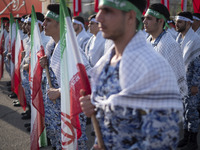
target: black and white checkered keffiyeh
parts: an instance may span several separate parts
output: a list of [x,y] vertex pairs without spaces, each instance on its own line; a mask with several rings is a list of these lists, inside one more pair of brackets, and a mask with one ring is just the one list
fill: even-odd
[[[59,87],[61,86],[60,69],[61,57],[60,44],[60,40],[56,45],[52,55],[51,60],[50,66],[52,69],[57,79]],[[79,47],[80,56],[81,56],[83,63],[87,72],[91,69],[91,67],[87,58],[87,57],[81,48]]]
[[[184,66],[183,55],[180,47],[178,43],[173,38],[170,34],[171,33],[166,32],[162,37],[158,43],[154,48],[154,49],[166,59],[172,68],[173,72],[174,71],[177,81],[180,91],[182,97],[184,97],[188,94],[188,90],[186,78],[186,74]],[[151,43],[152,36],[150,36],[147,38],[147,42]]]
[[[181,98],[179,90],[174,73],[166,60],[159,54],[153,50],[152,46],[146,43],[145,36],[140,30],[132,39],[128,44],[125,49],[122,56],[119,68],[119,76],[121,89],[121,92],[112,95],[107,99],[99,101],[95,100],[92,94],[92,102],[98,107],[108,105],[114,106],[118,105],[126,107],[139,108],[143,108],[164,109],[173,108],[182,110],[182,105]],[[109,61],[109,56],[113,49],[111,46],[112,50],[108,50],[108,52],[104,55],[90,72],[91,77],[92,89],[98,84],[98,78],[106,62]]]

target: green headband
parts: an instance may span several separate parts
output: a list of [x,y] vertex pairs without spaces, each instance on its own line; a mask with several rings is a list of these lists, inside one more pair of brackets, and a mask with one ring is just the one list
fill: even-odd
[[142,20],[141,18],[142,14],[140,10],[134,5],[130,2],[126,0],[100,0],[99,6],[102,5],[104,5],[117,9],[127,12],[133,10],[136,12],[136,18],[138,19],[139,23],[138,30],[142,29]]
[[146,13],[144,14],[146,15],[150,15],[155,17],[159,19],[164,19],[165,23],[165,25],[164,30],[166,27],[170,28],[170,27],[167,22],[167,19],[164,17],[165,16],[156,11],[151,9],[148,9]]
[[46,17],[56,20],[58,23],[59,21],[59,15],[51,11],[48,11],[45,17]]

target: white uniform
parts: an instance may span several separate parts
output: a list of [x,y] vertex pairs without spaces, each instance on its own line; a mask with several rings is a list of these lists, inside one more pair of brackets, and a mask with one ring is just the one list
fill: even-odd
[[187,70],[188,66],[190,63],[192,61],[197,57],[200,55],[200,37],[194,32],[195,31],[191,28],[190,27],[183,40],[181,34],[179,34],[176,40],[180,45],[181,47],[181,49],[183,53],[183,57],[185,65],[185,69]]
[[77,36],[77,41],[82,50],[85,50],[86,45],[88,41],[90,38],[90,37],[86,31],[85,30],[84,28]]
[[178,35],[178,32],[173,28],[169,28],[168,27],[167,31],[167,33],[168,31],[175,40]]
[[86,54],[89,60],[90,65],[93,67],[102,56],[103,56],[104,52],[105,43],[106,39],[104,37],[103,39],[102,33],[100,30],[95,37],[94,34],[89,40],[86,46],[85,51]]

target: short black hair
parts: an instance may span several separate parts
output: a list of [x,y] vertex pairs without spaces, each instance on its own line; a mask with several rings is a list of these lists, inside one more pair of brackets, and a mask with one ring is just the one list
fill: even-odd
[[193,13],[192,15],[200,19],[200,13]]
[[166,6],[160,3],[156,3],[151,5],[150,5],[149,9],[151,9],[158,12],[164,16],[167,20],[171,20],[168,18],[170,18],[170,14]]
[[2,20],[5,21],[9,21],[9,18],[7,17],[2,17]]
[[47,9],[59,15],[59,4],[49,4],[47,7]]
[[44,15],[40,12],[36,12],[37,21],[38,20],[40,20],[42,23],[44,20]]
[[[47,7],[47,9],[59,15],[60,4],[49,4]],[[71,11],[72,10],[68,7],[67,7],[70,17],[71,18],[72,18]]]
[[90,21],[92,19],[96,17],[96,14],[92,14],[94,15],[89,16],[88,20]]
[[73,19],[80,21],[84,26],[85,23],[84,18],[80,16],[74,16]]
[[[36,12],[36,17],[38,21],[39,19],[42,23],[44,20],[44,15],[42,13],[38,12]],[[29,17],[33,16],[31,15],[30,13]]]
[[191,12],[187,11],[182,11],[184,12],[180,12],[176,15],[180,16],[185,17],[191,20],[193,20],[193,17]]
[[21,17],[14,17],[14,20],[18,20],[16,21],[21,22]]
[[146,0],[127,0],[136,6],[141,12],[142,14],[145,9],[147,4]]

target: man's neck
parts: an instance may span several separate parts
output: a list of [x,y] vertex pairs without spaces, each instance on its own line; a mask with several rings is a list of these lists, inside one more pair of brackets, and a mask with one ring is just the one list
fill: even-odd
[[58,41],[59,43],[60,38],[60,34],[56,35],[52,36],[52,37],[57,45]]
[[200,24],[194,28],[192,29],[196,32],[198,29],[199,28],[200,28]]
[[159,35],[163,32],[163,28],[161,28],[156,31],[152,33],[150,33],[152,37],[152,42],[156,40]]
[[129,33],[116,39],[113,39],[113,41],[115,45],[115,52],[116,58],[121,57],[124,51],[124,50],[133,37],[135,36],[136,32],[131,32],[133,33]]
[[78,34],[82,32],[82,30],[78,30],[76,33],[76,36],[78,36]]
[[96,38],[96,34],[97,35],[99,31],[98,31],[93,34]]

